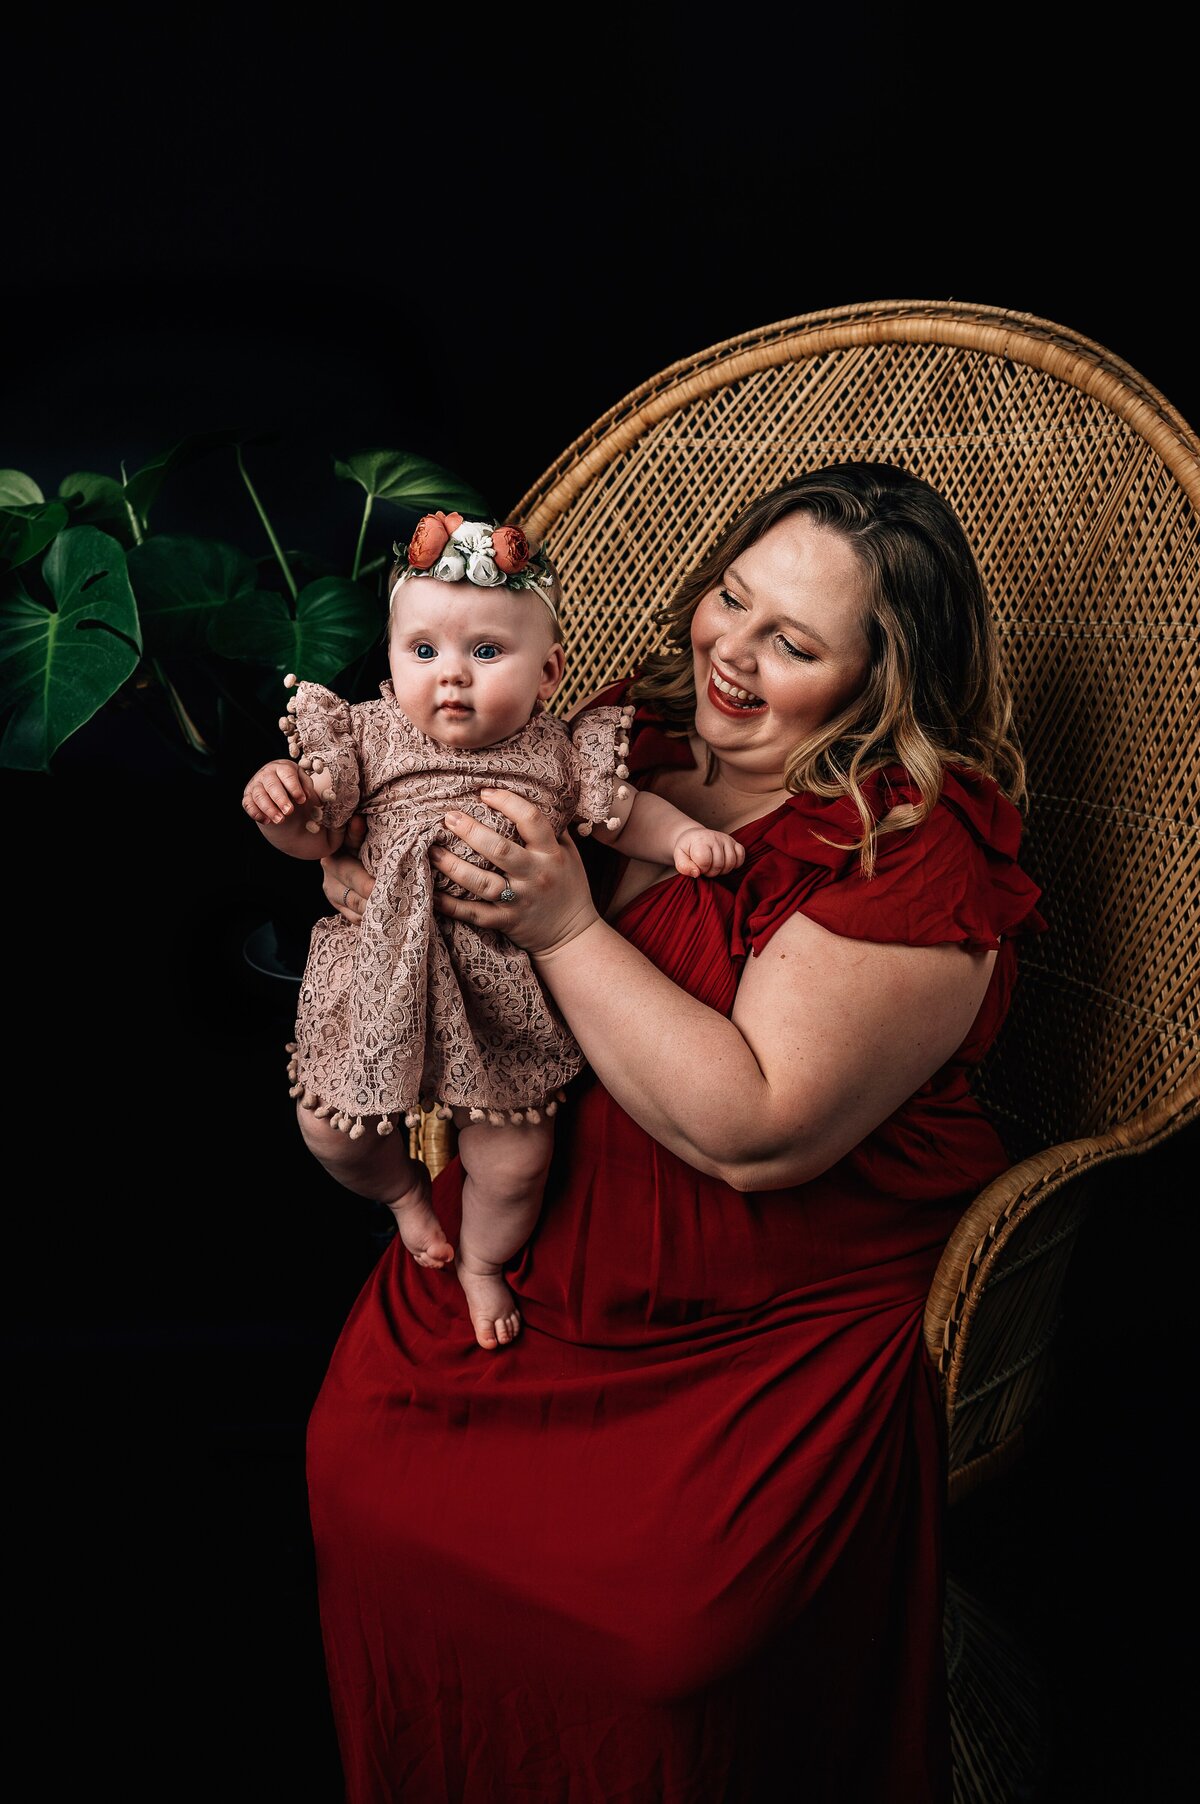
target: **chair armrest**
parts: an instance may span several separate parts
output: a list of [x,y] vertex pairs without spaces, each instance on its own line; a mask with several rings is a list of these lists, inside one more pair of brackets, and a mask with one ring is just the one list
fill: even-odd
[[924,1316],[924,1344],[940,1375],[950,1439],[951,1495],[956,1496],[1017,1446],[1026,1421],[1044,1386],[1067,1266],[1088,1201],[1087,1175],[1111,1160],[1149,1150],[1200,1115],[1200,1074],[1128,1122],[1098,1135],[1052,1146],[1024,1159],[993,1180],[966,1209],[949,1240],[931,1283]]

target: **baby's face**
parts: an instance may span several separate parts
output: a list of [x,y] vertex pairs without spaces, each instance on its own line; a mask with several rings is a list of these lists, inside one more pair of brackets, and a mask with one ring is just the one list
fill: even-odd
[[389,668],[397,703],[419,731],[445,745],[470,748],[495,744],[518,732],[529,720],[538,701],[548,702],[562,678],[563,655],[549,611],[536,594],[500,587],[488,590],[464,581],[450,585],[424,576],[404,580],[394,593],[389,641]]

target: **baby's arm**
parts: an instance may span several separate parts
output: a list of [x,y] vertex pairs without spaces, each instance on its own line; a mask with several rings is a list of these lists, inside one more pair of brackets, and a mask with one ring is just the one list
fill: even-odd
[[317,859],[340,851],[346,828],[329,829],[320,825],[321,798],[311,776],[292,760],[271,760],[259,769],[246,784],[242,800],[243,808],[270,843],[291,856],[303,859]]
[[623,825],[613,828],[597,825],[592,829],[595,837],[610,845],[617,845],[624,855],[657,865],[674,866],[679,873],[692,877],[721,875],[740,867],[745,857],[744,847],[732,836],[705,827],[653,792],[637,791],[628,785],[630,801]]

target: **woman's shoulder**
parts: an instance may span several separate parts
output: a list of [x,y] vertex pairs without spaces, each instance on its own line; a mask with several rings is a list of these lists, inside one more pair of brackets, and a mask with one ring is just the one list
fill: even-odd
[[[902,765],[877,768],[860,785],[862,798],[877,826],[884,827],[877,840],[877,863],[886,856],[909,861],[926,856],[933,843],[982,847],[1001,857],[1016,858],[1022,835],[1021,813],[992,777],[964,766],[944,766],[939,793],[929,813],[910,826],[886,827],[890,816],[902,816],[922,801],[917,782]],[[815,855],[813,847],[828,835],[861,837],[860,812],[847,792],[829,796],[802,792],[792,795],[766,827],[766,836],[782,850],[801,858]],[[851,861],[848,850],[845,857],[830,861],[839,866]]]
[[[857,843],[862,831],[858,811],[846,795],[830,798],[804,793],[791,797],[764,829],[764,847],[742,909],[745,938],[757,946],[797,907],[830,930],[852,937],[924,945],[955,942],[992,950],[1006,937],[1045,926],[1036,908],[1041,892],[1019,865],[1021,814],[992,778],[960,766],[946,767],[938,800],[922,820],[879,833],[873,874],[865,875]],[[872,773],[863,786],[864,799],[877,823],[920,800],[916,783],[902,767],[891,766]]]

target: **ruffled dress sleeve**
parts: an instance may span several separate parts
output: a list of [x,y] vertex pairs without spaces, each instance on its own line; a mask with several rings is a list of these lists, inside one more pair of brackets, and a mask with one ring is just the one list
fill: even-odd
[[350,704],[322,684],[300,680],[279,725],[288,735],[288,750],[313,781],[321,797],[321,813],[316,825],[336,829],[344,825],[360,802],[362,791],[362,768]]
[[629,777],[629,733],[634,717],[634,708],[625,706],[599,706],[589,709],[570,725],[570,740],[579,777],[578,799],[572,818],[579,823],[579,833],[587,835],[594,824],[605,824],[616,830],[621,824],[622,814],[617,812],[629,793],[624,784]]
[[[852,938],[924,946],[954,942],[975,950],[995,950],[1018,934],[1044,931],[1046,924],[1036,907],[1041,892],[1017,863],[1021,832],[1020,813],[992,780],[961,767],[944,770],[941,796],[928,817],[917,826],[879,836],[874,875],[864,878],[853,841],[861,837],[857,812],[847,800],[796,795],[764,829],[762,853],[750,863],[736,897],[731,950],[740,955],[759,952],[797,909],[834,933]],[[898,804],[916,802],[919,793],[905,771],[895,768],[874,774],[865,792],[877,820]]]

